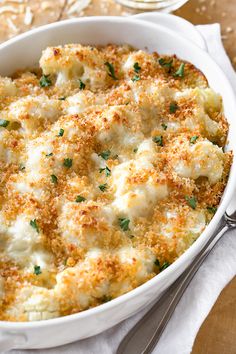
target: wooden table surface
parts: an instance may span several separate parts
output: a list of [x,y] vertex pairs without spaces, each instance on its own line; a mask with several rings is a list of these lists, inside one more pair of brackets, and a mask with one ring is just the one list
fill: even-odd
[[[89,4],[87,8],[81,11],[75,7],[75,0],[0,0],[0,42],[12,37],[22,32],[46,23],[57,21],[61,19],[87,15],[126,15],[135,13],[135,11],[122,7],[111,0],[86,0]],[[236,354],[236,276],[227,287],[222,292],[216,303],[201,328],[194,343],[192,354]],[[222,38],[226,49],[234,66],[236,66],[236,25],[236,0],[191,0],[175,13],[195,24],[201,24],[219,22],[222,28]]]

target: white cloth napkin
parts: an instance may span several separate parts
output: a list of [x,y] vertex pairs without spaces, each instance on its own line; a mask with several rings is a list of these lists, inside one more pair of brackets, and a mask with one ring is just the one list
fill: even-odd
[[[220,293],[226,285],[236,274],[236,232],[231,231],[224,236],[201,267],[186,291],[176,309],[159,342],[154,351],[154,354],[190,354],[197,333],[201,325],[211,309]],[[145,309],[131,318],[99,335],[61,347],[50,349],[40,350],[14,351],[14,354],[99,354],[114,354],[121,340],[132,326],[140,319],[147,310]],[[236,75],[226,54],[221,41],[220,27],[217,23],[212,25],[207,25],[197,26],[197,28],[205,39],[208,46],[208,51],[225,72],[236,93]]]

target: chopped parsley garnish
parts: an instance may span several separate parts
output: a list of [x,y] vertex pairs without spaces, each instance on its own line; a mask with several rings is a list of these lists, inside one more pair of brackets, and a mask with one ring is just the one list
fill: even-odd
[[211,212],[209,213],[215,214],[217,210],[217,207],[212,207],[208,206],[207,208],[208,212]]
[[190,143],[193,144],[194,144],[199,137],[200,136],[194,136],[190,138]]
[[141,78],[137,75],[134,75],[132,79],[130,79],[134,82],[141,80],[139,79]]
[[57,136],[58,136],[62,137],[64,134],[64,129],[61,128],[59,131],[59,132]]
[[50,79],[49,80],[49,75],[43,75],[40,79],[39,83],[41,87],[48,87],[52,85],[52,83]]
[[69,158],[65,158],[63,163],[63,167],[64,166],[68,168],[72,167],[73,160]]
[[51,179],[52,183],[57,184],[58,183],[58,179],[57,176],[53,175],[51,175]]
[[162,123],[161,125],[164,130],[166,130],[168,126],[166,124]]
[[178,106],[175,102],[172,102],[169,107],[169,112],[172,114],[174,114],[179,107]]
[[79,87],[80,90],[84,90],[85,89],[85,85],[82,81],[82,80],[79,79],[80,84]]
[[66,98],[64,95],[63,97],[59,97],[58,100],[63,100],[61,101],[66,100]]
[[141,68],[138,63],[139,62],[135,62],[135,64],[133,66],[135,72],[138,73],[140,73],[138,72],[142,69]]
[[9,124],[10,122],[9,121],[4,119],[0,119],[0,127],[2,127],[6,128]]
[[155,136],[151,139],[159,146],[163,146],[163,137],[160,135],[156,136]]
[[46,153],[46,157],[54,156],[53,155],[52,151],[51,153],[47,154]]
[[109,156],[110,158],[111,152],[110,150],[105,150],[107,151],[104,151],[98,154],[98,156],[101,156],[104,160],[108,160]]
[[107,166],[104,168],[100,168],[99,171],[101,174],[104,170],[105,172],[106,177],[107,177],[111,175],[111,171]]
[[154,264],[158,267],[160,267],[160,263],[158,259],[157,258],[154,262]]
[[135,154],[138,150],[138,148],[134,148],[133,151]]
[[20,163],[19,168],[21,171],[25,170],[25,167],[22,163],[21,165]]
[[103,304],[104,303],[108,302],[112,300],[112,297],[110,296],[104,295],[101,300],[102,300]]
[[118,79],[115,75],[115,71],[113,65],[111,63],[107,62],[105,62],[106,67],[107,66],[109,73],[107,74],[115,80],[119,80]]
[[165,269],[170,266],[170,263],[166,261],[165,261],[160,268],[161,271]]
[[184,77],[184,73],[185,63],[181,63],[178,69],[174,74],[174,77],[179,77],[183,78]]
[[124,231],[128,231],[129,230],[129,226],[130,220],[127,218],[119,218],[119,224],[120,228]]
[[108,187],[107,183],[103,183],[105,184],[102,184],[98,186],[101,191],[104,192]]
[[39,232],[39,227],[38,227],[36,219],[34,219],[30,221],[30,226],[36,230],[38,234]]
[[38,275],[42,273],[41,268],[40,266],[35,265],[34,268],[34,274],[37,275]]
[[193,197],[185,196],[185,200],[187,201],[189,205],[192,209],[196,209],[197,201],[195,197]]
[[172,66],[173,60],[172,58],[170,61],[168,61],[163,58],[161,58],[157,61],[159,61],[159,63],[161,66],[166,68],[169,69],[169,72]]
[[82,196],[79,195],[77,196],[75,201],[78,203],[80,203],[86,200],[87,199]]

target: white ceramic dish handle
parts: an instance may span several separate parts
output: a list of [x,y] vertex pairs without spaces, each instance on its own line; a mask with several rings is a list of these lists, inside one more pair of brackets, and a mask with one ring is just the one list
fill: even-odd
[[205,40],[197,29],[193,24],[182,18],[174,15],[160,13],[158,12],[145,12],[132,16],[132,17],[165,27],[172,30],[176,32],[185,38],[189,40],[205,51],[208,51],[207,46]]

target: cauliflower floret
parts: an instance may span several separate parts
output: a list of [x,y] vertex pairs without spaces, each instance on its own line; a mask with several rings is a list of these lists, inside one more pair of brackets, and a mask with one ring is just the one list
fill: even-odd
[[45,75],[56,75],[56,85],[59,86],[64,84],[71,80],[79,86],[83,83],[93,89],[101,88],[105,85],[108,77],[105,64],[104,63],[105,61],[101,53],[96,48],[86,47],[78,44],[76,45],[68,45],[56,47],[49,47],[44,51],[40,60],[40,65]]
[[224,154],[221,148],[213,144],[209,141],[205,140],[206,141],[201,141],[188,147],[186,159],[181,159],[181,155],[177,161],[175,159],[175,165],[174,167],[175,171],[179,176],[184,177],[196,179],[201,176],[206,176],[209,180],[210,184],[214,184],[220,180],[223,172]]
[[0,97],[3,98],[9,96],[13,96],[17,94],[17,89],[14,82],[13,82],[11,78],[5,77],[0,77]]
[[7,310],[7,315],[17,320],[31,321],[35,321],[51,319],[60,316],[59,305],[58,301],[53,289],[48,289],[40,287],[34,286],[29,286],[25,285],[22,289],[18,290],[16,295],[16,299]]
[[112,173],[113,188],[115,189],[115,199],[113,203],[114,207],[123,215],[128,215],[132,218],[142,216],[148,216],[152,210],[152,208],[157,201],[167,197],[168,193],[168,188],[163,174],[159,173],[157,178],[157,176],[153,169],[153,164],[152,164],[157,156],[155,153],[154,147],[150,141],[144,141],[146,142],[141,144],[138,150],[137,159],[125,162],[113,168]]
[[108,294],[109,286],[109,275],[107,265],[105,260],[106,258],[106,253],[98,249],[92,249],[87,254],[84,260],[74,267],[65,269],[65,270],[57,275],[57,283],[54,290],[57,297],[63,301],[68,307],[72,307],[73,309],[82,310],[96,303],[96,299],[102,298]]
[[113,280],[110,285],[110,291],[111,295],[116,297],[125,293],[131,290],[135,287],[140,285],[146,281],[153,275],[154,269],[154,263],[156,258],[152,251],[148,249],[142,250],[136,249],[132,247],[122,247],[116,252],[116,256],[118,260],[120,266],[119,267],[120,270],[118,280],[116,279]]
[[61,214],[59,217],[59,229],[63,238],[66,243],[70,243],[88,249],[92,247],[103,246],[107,245],[111,241],[112,233],[111,229],[115,216],[111,207],[109,206],[102,206],[93,202],[84,202],[80,203],[72,202],[68,202],[63,205]]
[[35,131],[42,130],[43,125],[51,123],[58,119],[61,113],[60,108],[60,100],[50,99],[45,95],[41,95],[37,97],[29,96],[21,98],[14,102],[10,104],[7,110],[1,114],[4,119],[5,115],[11,122],[17,122],[19,125],[19,131],[25,135],[30,136],[34,135]]
[[25,268],[32,268],[35,264],[43,268],[41,269],[49,269],[53,268],[53,256],[48,253],[47,251],[42,248],[42,238],[40,233],[37,228],[37,223],[34,219],[24,215],[19,215],[16,219],[12,224],[6,231],[6,236],[8,237],[8,241],[6,245],[6,251],[9,257]]

